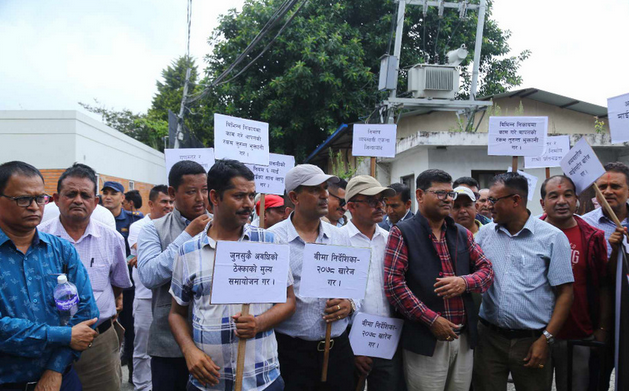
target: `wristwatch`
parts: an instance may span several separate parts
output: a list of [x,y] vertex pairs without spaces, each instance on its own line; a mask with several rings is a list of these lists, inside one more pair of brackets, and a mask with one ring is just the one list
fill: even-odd
[[356,310],[357,308],[355,303],[352,299],[348,299],[351,305],[351,310],[349,315],[353,314]]
[[548,345],[552,345],[555,341],[555,339],[553,335],[549,332],[546,329],[545,331],[544,329],[543,334],[546,339],[546,341]]

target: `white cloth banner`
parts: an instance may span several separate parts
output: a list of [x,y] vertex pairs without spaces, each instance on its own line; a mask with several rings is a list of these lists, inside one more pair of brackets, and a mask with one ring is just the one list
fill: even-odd
[[214,132],[215,140],[214,145],[215,149],[216,159],[232,159],[237,160],[243,163],[257,164],[266,166],[269,162],[269,127],[268,123],[227,116],[214,113]]
[[203,166],[206,172],[214,165],[215,161],[214,152],[214,148],[185,148],[183,149],[165,149],[164,151],[166,170],[166,178],[168,178],[169,173],[173,165],[180,161],[188,160],[196,162]]
[[524,156],[535,157],[543,155],[545,151],[548,123],[548,117],[490,117],[489,121],[488,142],[488,155],[505,156]]
[[381,157],[395,157],[396,149],[396,143],[397,125],[393,124],[354,124],[353,129],[352,156]]
[[629,141],[629,94],[626,94],[608,99],[608,118],[612,143],[612,144],[625,142]]
[[275,154],[271,153],[269,156],[269,162],[268,166],[256,165],[246,165],[254,174],[255,178],[256,191],[259,193],[272,194],[283,196],[285,189],[285,179],[287,172],[295,166],[295,160],[293,156],[287,155]]
[[584,138],[581,138],[562,160],[561,167],[564,173],[574,181],[577,195],[588,188],[599,178],[606,172],[594,151]]
[[392,359],[396,351],[399,342],[404,321],[401,319],[384,317],[362,313],[358,313],[353,320],[349,338],[354,355]]
[[542,155],[538,157],[524,157],[526,169],[536,168],[559,167],[562,159],[568,152],[570,148],[570,138],[566,134],[561,136],[548,136],[546,143],[546,152]]

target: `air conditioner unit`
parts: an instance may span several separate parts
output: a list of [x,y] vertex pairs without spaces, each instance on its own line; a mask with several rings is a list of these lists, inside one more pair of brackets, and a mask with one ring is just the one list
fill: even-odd
[[410,69],[408,73],[408,92],[412,92],[412,96],[415,98],[454,99],[459,87],[460,70],[458,66],[448,65],[440,65],[418,64]]

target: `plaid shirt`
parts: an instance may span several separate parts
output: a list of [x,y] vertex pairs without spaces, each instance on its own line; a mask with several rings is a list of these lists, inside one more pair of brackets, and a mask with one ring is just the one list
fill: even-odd
[[[437,317],[441,316],[455,324],[465,324],[466,317],[463,300],[460,296],[444,300],[445,313],[437,313],[426,306],[407,286],[405,274],[408,269],[408,249],[401,232],[395,225],[391,230],[385,252],[384,268],[385,272],[385,291],[390,303],[408,319],[420,321],[429,326],[433,324]],[[461,276],[465,282],[467,292],[474,292],[483,293],[490,287],[494,276],[491,263],[485,256],[479,245],[475,243],[471,232],[467,231],[468,250],[470,257],[470,266],[474,273],[469,275]],[[431,232],[430,236],[438,254],[442,269],[441,277],[455,276],[449,252],[446,243],[446,231],[444,222],[440,241]]]
[[[170,293],[179,305],[186,306],[193,304],[193,339],[197,347],[208,355],[220,369],[219,383],[215,387],[201,385],[194,377],[190,377],[192,384],[200,390],[230,390],[234,389],[238,344],[239,339],[234,333],[236,328],[232,317],[241,311],[241,305],[211,305],[210,301],[214,254],[217,243],[206,234],[207,229],[182,245],[174,262]],[[258,334],[246,344],[246,357],[243,375],[243,390],[263,390],[279,377],[280,373],[275,334],[272,329]],[[277,235],[263,229],[246,225],[239,241],[279,243]],[[269,310],[274,304],[250,304],[250,314],[257,316]],[[293,284],[292,273],[289,273],[288,286]]]

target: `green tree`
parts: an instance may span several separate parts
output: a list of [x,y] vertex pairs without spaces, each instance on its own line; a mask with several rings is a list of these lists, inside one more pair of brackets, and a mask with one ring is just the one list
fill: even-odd
[[[191,67],[191,73],[189,81],[188,94],[194,94],[197,86],[198,73],[194,58],[183,56],[172,61],[170,65],[162,71],[162,77],[163,81],[156,81],[157,91],[153,98],[151,107],[147,113],[168,122],[168,109],[177,114],[180,112],[180,107],[182,99],[187,69]],[[185,118],[191,113],[185,113],[184,118]]]

